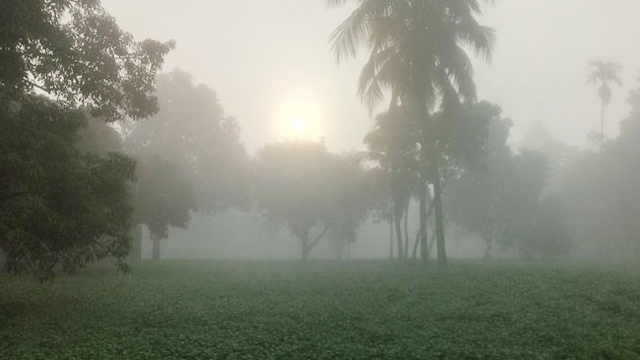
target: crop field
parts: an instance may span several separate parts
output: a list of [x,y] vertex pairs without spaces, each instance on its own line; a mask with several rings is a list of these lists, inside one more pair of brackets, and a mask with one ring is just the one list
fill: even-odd
[[640,265],[482,263],[459,262],[444,270],[379,262],[268,262],[160,261],[138,265],[131,279],[118,274],[112,268],[96,267],[75,276],[61,276],[49,283],[41,284],[29,278],[0,275],[0,359],[640,359]]

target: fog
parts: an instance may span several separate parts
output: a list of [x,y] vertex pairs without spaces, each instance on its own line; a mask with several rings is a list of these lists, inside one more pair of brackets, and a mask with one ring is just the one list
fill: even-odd
[[640,127],[640,0],[629,0],[47,0],[43,1],[1,0],[0,5],[0,278],[0,359],[629,359],[640,358]]
[[[240,129],[239,138],[251,158],[256,157],[265,144],[289,140],[321,141],[330,153],[340,153],[366,149],[363,139],[376,123],[375,116],[386,110],[382,105],[370,110],[358,100],[357,89],[360,70],[366,61],[366,51],[360,51],[355,59],[337,63],[330,42],[330,35],[355,7],[354,3],[336,7],[327,6],[323,1],[291,1],[284,0],[217,3],[213,2],[137,1],[106,0],[103,4],[122,26],[138,38],[174,39],[178,46],[166,56],[165,73],[177,67],[191,76],[193,84],[203,84],[214,91],[226,116],[234,117]],[[502,108],[501,116],[511,120],[506,143],[514,158],[524,149],[542,152],[548,159],[536,201],[563,196],[573,190],[568,178],[575,159],[599,155],[589,152],[598,148],[592,137],[599,132],[601,105],[596,85],[586,83],[593,60],[613,61],[620,65],[621,86],[613,85],[611,100],[605,110],[604,136],[611,141],[620,136],[620,122],[629,116],[631,109],[626,100],[630,91],[639,85],[635,81],[640,70],[640,53],[633,51],[633,42],[640,34],[635,15],[640,11],[640,2],[629,0],[598,2],[544,0],[540,1],[501,1],[485,6],[479,21],[495,30],[496,42],[490,61],[471,56],[475,71],[478,97]],[[291,224],[270,229],[259,209],[252,205],[244,210],[193,212],[185,230],[171,225],[161,255],[168,258],[290,259],[299,257],[296,238],[291,232]],[[389,223],[368,215],[347,247],[337,252],[329,240],[320,241],[311,258],[389,258]],[[452,220],[447,227],[447,249],[451,257],[478,258],[487,252],[481,236]],[[584,223],[576,225],[575,221],[563,231],[571,232],[572,250],[557,255],[597,256],[597,239],[591,239]],[[419,227],[417,199],[410,203],[408,227],[413,248],[413,237]],[[509,257],[517,255],[513,245],[496,246],[492,256]],[[151,242],[143,242],[142,257],[152,257]],[[581,218],[570,210],[565,200],[566,217]],[[166,154],[177,153],[178,149],[168,148]]]
[[[359,73],[366,59],[364,50],[359,58],[337,65],[328,38],[355,6],[349,3],[340,7],[327,7],[325,1],[261,0],[225,3],[197,1],[178,2],[170,0],[104,0],[103,5],[117,20],[120,25],[138,38],[175,39],[178,47],[167,56],[165,69],[179,68],[193,75],[198,83],[204,83],[216,90],[227,113],[238,118],[246,146],[253,151],[266,143],[283,137],[282,124],[290,120],[281,118],[289,103],[299,101],[312,104],[321,129],[317,135],[325,137],[329,149],[337,152],[363,147],[362,139],[372,125],[371,116],[356,96]],[[484,6],[480,22],[495,29],[497,38],[492,60],[486,64],[473,56],[479,98],[499,104],[514,123],[512,144],[516,146],[530,127],[542,122],[558,140],[581,147],[587,146],[587,134],[598,129],[599,100],[593,86],[586,85],[589,61],[599,59],[614,61],[622,65],[623,86],[613,88],[613,100],[607,110],[606,134],[611,137],[618,135],[618,122],[627,116],[629,109],[626,100],[629,90],[635,88],[640,62],[640,52],[634,50],[634,41],[640,34],[636,16],[640,9],[640,3],[633,0],[592,1],[517,0],[496,2],[493,6]]]

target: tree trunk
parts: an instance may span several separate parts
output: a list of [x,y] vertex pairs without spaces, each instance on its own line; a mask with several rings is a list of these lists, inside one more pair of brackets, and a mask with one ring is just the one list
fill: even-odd
[[390,260],[393,260],[393,212],[394,214],[393,207],[393,200],[391,200],[391,209],[389,215],[389,232],[390,238],[389,236],[390,244]]
[[604,119],[605,107],[605,103],[603,99],[601,107],[601,125],[600,144],[600,151],[604,150],[603,149],[604,139]]
[[491,238],[483,237],[486,243],[486,247],[483,259],[487,260],[491,259],[492,255],[491,256],[492,248],[492,242]]
[[397,199],[394,199],[394,220],[396,232],[397,250],[397,254],[398,260],[402,261],[404,256],[403,245],[402,229],[401,225],[403,206],[398,203]]
[[151,233],[150,236],[153,243],[152,252],[152,260],[159,260],[160,258],[160,244],[161,238],[155,234]]
[[302,245],[302,252],[301,256],[302,262],[307,262],[309,256],[310,250],[308,244],[304,243]]
[[310,235],[310,230],[306,230],[306,232],[298,236],[301,242],[302,252],[301,258],[304,263],[308,260],[310,252],[328,231],[329,227],[325,224],[323,229],[321,233],[312,240],[309,239]]
[[433,181],[434,189],[434,197],[435,215],[436,225],[435,223],[436,233],[437,249],[438,265],[441,267],[447,267],[447,261],[445,245],[444,220],[443,207],[441,195],[441,183],[438,165],[436,160],[434,167]]
[[407,260],[409,259],[409,244],[410,242],[408,230],[408,217],[411,198],[408,198],[406,202],[405,208],[404,227],[405,240],[405,244],[404,251],[405,249],[404,259]]
[[427,194],[426,183],[422,182],[418,185],[420,186],[419,193],[419,206],[420,224],[419,228],[420,248],[420,259],[422,263],[426,264],[428,261],[427,234],[427,202],[426,198]]
[[129,258],[132,262],[139,262],[142,258],[142,233],[143,231],[141,223],[132,227],[132,246]]

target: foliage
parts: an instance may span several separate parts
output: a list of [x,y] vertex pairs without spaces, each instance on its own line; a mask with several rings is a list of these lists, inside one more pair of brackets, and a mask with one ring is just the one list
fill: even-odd
[[90,152],[83,152],[78,149],[79,133],[86,124],[84,112],[63,109],[58,104],[37,96],[24,96],[21,102],[0,102],[0,120],[4,126],[0,139],[0,247],[7,256],[9,271],[16,273],[23,271],[32,273],[42,280],[52,278],[55,265],[62,264],[65,272],[73,272],[86,263],[109,256],[114,258],[119,268],[127,270],[125,259],[130,247],[131,216],[133,211],[128,183],[134,179],[135,162],[122,154],[112,152],[102,157]]
[[[484,102],[471,106],[466,105],[464,115],[467,119],[458,122],[476,127],[473,131],[458,131],[457,134],[470,134],[476,137],[475,141],[466,141],[467,152],[475,154],[473,161],[466,161],[460,175],[450,182],[446,198],[451,219],[470,233],[479,235],[487,244],[485,256],[490,258],[493,244],[499,243],[503,248],[517,247],[524,256],[545,258],[567,254],[569,246],[566,229],[559,216],[559,202],[551,198],[543,198],[549,166],[549,160],[545,155],[529,150],[522,150],[520,154],[513,154],[507,142],[512,123],[510,119],[501,119],[501,109],[494,105]],[[472,152],[472,148],[480,148],[481,151]],[[486,140],[482,143],[483,132]]]
[[293,235],[300,240],[302,251],[302,259],[306,260],[310,252],[329,230],[333,231],[334,240],[352,241],[357,227],[365,218],[368,213],[368,196],[366,192],[367,186],[360,186],[366,180],[359,159],[347,156],[342,158],[328,152],[323,142],[316,142],[300,140],[291,140],[283,142],[273,143],[266,146],[259,151],[256,161],[256,172],[254,188],[254,198],[258,208],[270,222],[287,226]]
[[[424,175],[423,182],[429,181],[434,187],[434,202],[438,248],[438,261],[441,266],[446,266],[443,208],[442,203],[441,164],[444,144],[452,134],[452,121],[461,102],[474,102],[476,97],[472,65],[465,48],[471,47],[486,59],[490,57],[493,41],[493,30],[477,23],[476,16],[482,13],[478,0],[451,1],[395,0],[362,0],[351,14],[332,34],[333,49],[338,61],[355,56],[359,46],[365,46],[369,52],[369,59],[361,71],[359,89],[362,100],[371,109],[382,100],[386,89],[391,95],[390,109],[399,104],[403,105],[410,119],[420,131],[418,139],[420,146],[420,172]],[[422,253],[426,252],[426,220],[425,201],[422,195],[420,220]],[[329,5],[344,4],[348,0],[328,0]],[[432,116],[437,109],[443,110],[441,116]]]
[[184,228],[188,225],[191,211],[196,209],[195,198],[191,186],[182,179],[176,165],[158,156],[153,156],[140,162],[138,168],[138,182],[136,186],[136,211],[135,222],[146,225],[151,233],[158,238],[167,238],[168,226]]
[[7,359],[69,359],[73,358],[128,359],[155,358],[190,359],[196,358],[289,359],[607,359],[631,360],[640,358],[640,281],[638,264],[574,264],[454,263],[448,272],[426,270],[418,267],[400,267],[382,262],[321,262],[303,265],[290,262],[167,262],[142,264],[129,282],[102,269],[60,279],[54,283],[41,286],[28,279],[0,276],[0,337],[2,341],[0,357]]
[[612,62],[607,62],[600,60],[590,62],[592,70],[588,77],[588,82],[596,84],[600,82],[600,86],[598,90],[598,94],[604,106],[610,103],[612,94],[611,93],[610,83],[615,82],[619,86],[623,85],[619,75],[621,68],[619,64]]
[[129,123],[125,126],[126,136],[125,146],[129,154],[140,159],[148,159],[153,156],[159,156],[175,165],[180,176],[184,181],[190,183],[197,199],[198,209],[203,212],[218,212],[233,208],[247,209],[250,204],[248,192],[250,169],[248,156],[240,138],[240,130],[235,118],[226,116],[214,91],[205,85],[196,85],[190,75],[176,68],[171,73],[158,75],[157,92],[162,111],[146,121]]
[[[94,117],[103,121],[148,117],[159,109],[154,95],[155,77],[173,43],[161,43],[154,40],[134,41],[131,35],[121,30],[110,15],[105,12],[98,0],[8,0],[0,4],[0,103],[3,128],[0,179],[2,186],[0,198],[1,245],[8,258],[10,271],[28,270],[43,279],[52,277],[55,264],[62,263],[65,271],[72,271],[88,262],[111,255],[122,270],[127,270],[124,259],[129,250],[129,235],[132,211],[128,183],[134,179],[135,162],[121,154],[108,152],[120,142],[109,127],[96,125]],[[89,127],[81,132],[86,120],[84,112],[90,112]],[[36,91],[50,100],[35,96]]]
[[163,58],[173,46],[173,42],[163,43],[150,39],[140,42],[134,41],[132,36],[119,28],[114,19],[101,6],[99,0],[4,0],[0,8],[0,96],[12,98],[19,97],[37,88],[51,95],[68,106],[75,107],[81,104],[89,106],[93,116],[111,121],[127,118],[144,118],[158,111],[157,99],[153,96],[155,75],[163,63]]
[[640,223],[637,218],[640,211],[640,163],[638,155],[640,151],[640,115],[637,97],[638,89],[630,93],[629,101],[632,107],[630,115],[620,123],[620,137],[611,141],[598,153],[583,151],[567,168],[556,193],[561,197],[563,206],[567,209],[563,217],[572,237],[579,240],[585,252],[580,255],[616,256],[630,256],[640,253]]

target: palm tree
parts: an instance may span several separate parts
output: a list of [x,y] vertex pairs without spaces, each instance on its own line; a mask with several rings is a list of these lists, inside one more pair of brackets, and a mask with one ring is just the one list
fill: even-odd
[[[471,47],[486,59],[490,57],[494,37],[492,30],[479,24],[475,17],[481,13],[479,0],[358,0],[359,5],[332,35],[333,48],[338,62],[355,56],[358,48],[364,45],[370,51],[369,59],[363,68],[360,76],[359,93],[363,101],[372,109],[384,98],[385,91],[390,92],[392,107],[401,102],[421,132],[419,143],[421,150],[421,170],[423,180],[433,184],[436,219],[436,235],[438,247],[438,261],[441,266],[446,266],[446,254],[444,246],[444,227],[439,168],[441,159],[442,135],[438,119],[449,119],[461,101],[475,101],[476,93],[471,62],[464,47]],[[420,211],[422,255],[426,254],[426,212]],[[439,106],[448,116],[439,117],[430,116]],[[328,0],[329,5],[340,5],[348,0]]]
[[610,103],[612,95],[610,84],[612,81],[621,86],[622,82],[619,76],[619,71],[621,70],[621,66],[614,62],[606,62],[601,60],[591,61],[590,65],[593,69],[588,77],[588,83],[600,83],[600,87],[598,89],[598,94],[601,100],[601,130],[600,134],[601,150],[604,142],[604,115],[605,107]]

